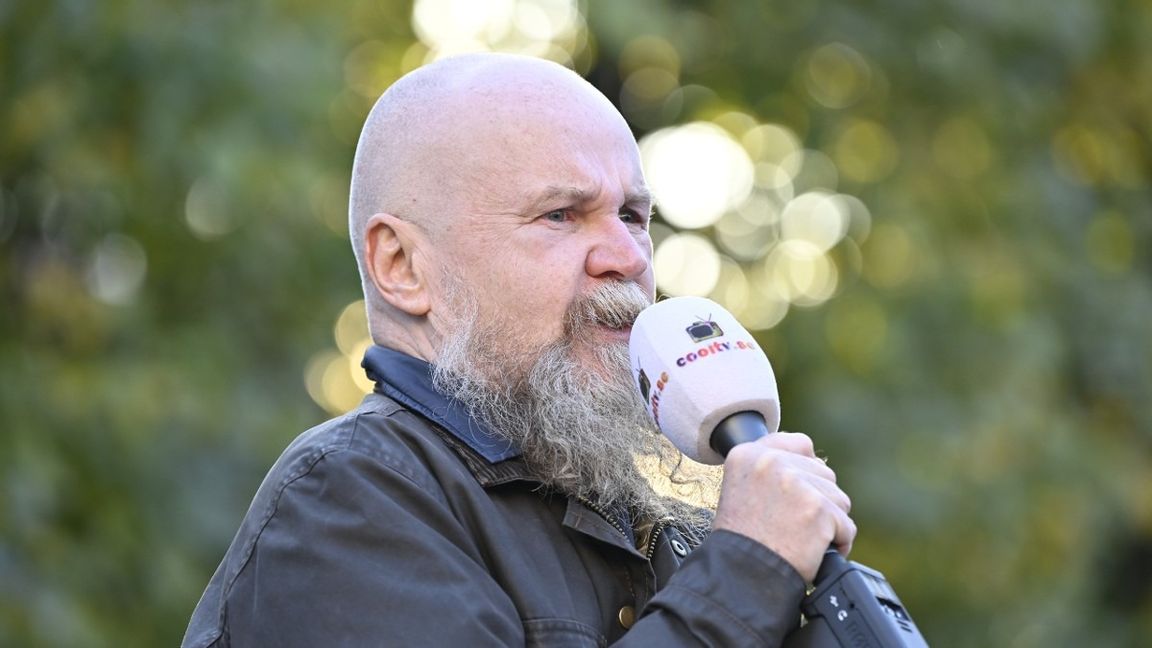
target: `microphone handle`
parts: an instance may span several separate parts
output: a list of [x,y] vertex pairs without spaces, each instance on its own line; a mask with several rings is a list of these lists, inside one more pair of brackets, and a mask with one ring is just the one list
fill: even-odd
[[731,415],[722,420],[715,428],[710,438],[710,445],[721,457],[726,457],[730,450],[737,444],[754,441],[771,433],[763,417],[759,412],[751,411],[742,411]]
[[[831,546],[825,554],[813,584],[813,588],[800,605],[806,623],[786,637],[783,648],[837,648],[848,646],[859,648],[927,648],[927,644],[894,591],[880,572],[846,559]],[[743,411],[728,416],[717,425],[709,440],[712,449],[725,458],[736,444],[754,441],[771,433],[759,412]]]

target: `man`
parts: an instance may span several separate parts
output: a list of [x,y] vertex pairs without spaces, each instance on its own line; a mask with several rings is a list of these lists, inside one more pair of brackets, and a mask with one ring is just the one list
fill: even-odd
[[637,465],[638,456],[668,464],[669,445],[655,432],[634,389],[626,351],[630,324],[654,296],[648,223],[652,205],[630,129],[611,103],[579,76],[551,62],[490,53],[449,59],[417,70],[390,87],[370,113],[359,142],[353,172],[349,222],[375,343],[363,364],[377,386],[358,409],[301,435],[266,477],[232,545],[193,615],[184,646],[395,645],[775,645],[798,621],[798,604],[830,542],[846,552],[855,534],[847,499],[804,435],[778,434],[730,452],[711,528],[692,506],[658,495]]

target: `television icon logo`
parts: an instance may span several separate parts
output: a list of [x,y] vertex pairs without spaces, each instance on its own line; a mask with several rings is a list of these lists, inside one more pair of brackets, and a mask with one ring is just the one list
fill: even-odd
[[699,320],[685,329],[694,342],[698,342],[722,336],[724,335],[723,331],[714,321],[706,320]]

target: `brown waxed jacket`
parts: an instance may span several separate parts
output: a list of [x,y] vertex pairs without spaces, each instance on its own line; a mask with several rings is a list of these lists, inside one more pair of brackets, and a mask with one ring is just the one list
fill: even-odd
[[254,646],[774,646],[797,624],[804,583],[796,571],[772,551],[739,534],[716,530],[694,549],[673,523],[656,523],[636,541],[636,534],[594,504],[546,492],[530,476],[518,455],[493,462],[463,437],[468,432],[445,427],[381,392],[368,395],[358,409],[306,432],[290,445],[265,478],[232,544],[200,600],[182,643],[187,648]]

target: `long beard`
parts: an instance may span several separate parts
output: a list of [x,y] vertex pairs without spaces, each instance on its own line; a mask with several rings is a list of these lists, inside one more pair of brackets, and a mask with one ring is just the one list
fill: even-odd
[[[649,302],[644,290],[634,283],[611,282],[573,303],[566,314],[562,338],[531,350],[506,342],[517,323],[486,317],[482,325],[476,301],[463,286],[454,286],[451,297],[458,317],[454,332],[445,339],[432,375],[438,390],[468,406],[470,413],[494,433],[517,444],[530,471],[546,487],[565,494],[592,500],[603,506],[622,508],[638,519],[650,520],[676,517],[699,527],[708,515],[700,507],[714,505],[717,473],[687,476],[681,468],[684,458],[656,429],[633,382],[626,343],[598,344],[591,334],[596,327],[621,328],[630,325]],[[661,495],[653,486],[653,481],[663,486]],[[669,494],[696,500],[688,503]]]

